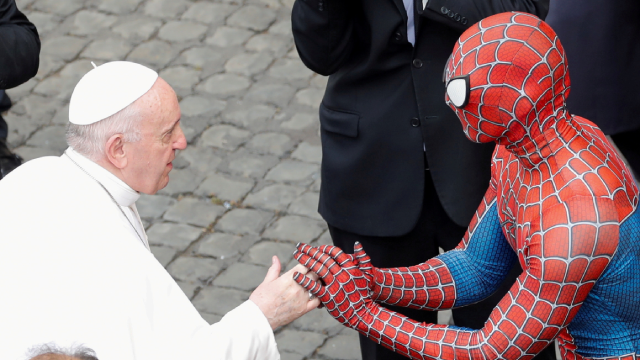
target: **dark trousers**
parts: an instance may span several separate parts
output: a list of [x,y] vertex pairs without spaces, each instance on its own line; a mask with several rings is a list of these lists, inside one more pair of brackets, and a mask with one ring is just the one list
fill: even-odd
[[[353,253],[353,245],[357,240],[361,243],[366,253],[371,257],[371,261],[374,266],[384,268],[416,265],[438,255],[438,247],[449,250],[455,247],[465,234],[466,227],[461,227],[451,221],[439,202],[429,171],[426,170],[423,208],[418,221],[414,229],[406,235],[395,237],[380,237],[364,236],[344,231],[328,224],[334,244],[348,253]],[[457,326],[479,329],[483,327],[492,310],[506,293],[521,271],[520,266],[516,264],[500,289],[488,299],[476,304],[453,310],[454,321]],[[405,357],[389,350],[360,335],[360,343],[363,360],[383,360],[406,359]],[[437,323],[437,312],[411,309],[384,305],[388,309],[401,313],[418,322]],[[535,359],[555,360],[555,352],[553,346],[549,346],[544,352],[538,355]]]
[[[0,113],[8,110],[11,106],[11,102],[9,98],[6,94],[4,90],[0,90]],[[0,114],[0,140],[6,140],[8,133],[8,126],[6,122]]]
[[620,151],[624,156],[632,169],[634,173],[636,180],[640,177],[640,129],[637,129],[612,135],[610,136]]

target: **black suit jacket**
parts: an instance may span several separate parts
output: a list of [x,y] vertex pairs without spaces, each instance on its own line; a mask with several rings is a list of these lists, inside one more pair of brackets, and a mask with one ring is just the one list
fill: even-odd
[[14,0],[0,0],[0,89],[8,89],[19,85],[36,75],[39,64],[40,40],[36,28],[17,8]]
[[[514,10],[530,12],[542,17],[546,15],[549,0],[429,0],[426,10],[415,13],[416,29],[415,48],[407,40],[407,16],[402,0],[297,0],[293,6],[292,19],[294,39],[302,61],[313,71],[330,76],[320,110],[320,117],[323,158],[319,211],[329,224],[354,233],[371,236],[398,236],[409,232],[415,225],[422,209],[425,166],[429,166],[440,201],[448,215],[461,226],[467,226],[488,185],[493,144],[474,144],[464,136],[459,120],[445,104],[442,77],[445,64],[457,39],[464,29],[485,17],[497,13]],[[422,9],[421,0],[417,0],[415,8]]]
[[571,82],[571,93],[567,100],[567,107],[570,112],[586,118],[597,124],[605,134],[613,134],[640,128],[640,2],[636,0],[603,1],[593,0],[561,0],[552,2],[547,21],[557,33],[566,52]]

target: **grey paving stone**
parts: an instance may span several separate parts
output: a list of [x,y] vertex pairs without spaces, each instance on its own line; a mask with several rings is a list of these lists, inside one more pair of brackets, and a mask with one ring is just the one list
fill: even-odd
[[212,76],[199,85],[197,89],[214,95],[229,96],[236,94],[246,89],[251,85],[251,81],[246,77],[234,74],[218,74]]
[[220,273],[222,266],[222,262],[219,260],[208,258],[200,258],[196,257],[180,256],[171,263],[167,270],[175,279],[180,281],[207,284]]
[[262,282],[267,272],[267,268],[257,265],[242,263],[234,263],[225,270],[213,281],[213,285],[217,286],[234,288],[247,291],[252,291]]
[[294,46],[294,48],[288,52],[286,56],[289,58],[298,59],[300,59],[299,55],[297,51]]
[[268,103],[276,105],[280,107],[285,107],[291,100],[295,92],[294,88],[285,84],[254,84],[244,98],[244,100],[262,103]]
[[218,100],[200,96],[189,96],[183,98],[180,102],[180,106],[181,112],[183,116],[198,116],[205,115],[213,117],[225,109],[226,105],[225,101]]
[[177,66],[171,67],[162,70],[159,74],[164,80],[172,86],[178,94],[181,89],[186,90],[188,94],[193,88],[200,80],[200,71],[194,69],[190,67],[182,66]]
[[186,149],[181,151],[178,156],[178,159],[185,161],[191,171],[194,171],[199,174],[207,174],[212,173],[221,161],[221,159],[212,149],[207,147],[190,146]]
[[249,194],[243,202],[244,205],[259,208],[284,211],[289,205],[289,204],[304,192],[304,188],[280,184],[274,184],[266,187],[257,192]]
[[276,255],[282,264],[288,263],[293,257],[293,252],[295,249],[295,245],[291,243],[268,241],[262,241],[250,248],[240,261],[255,264],[270,267],[272,263],[272,256]]
[[307,356],[311,355],[317,348],[323,344],[327,336],[316,332],[304,331],[296,331],[285,329],[276,336],[276,341],[280,351],[296,353]]
[[173,248],[157,246],[150,246],[151,251],[161,265],[165,267],[171,262],[177,253],[177,250]]
[[341,333],[334,337],[328,339],[326,343],[319,349],[318,354],[319,358],[339,360],[361,360],[360,348],[358,347],[359,341],[358,333],[354,330],[350,329],[344,329]]
[[234,11],[239,7],[235,5],[212,3],[201,1],[203,2],[197,2],[191,5],[187,11],[183,14],[182,19],[198,21],[210,25],[220,23]]
[[281,351],[280,354],[280,360],[302,360],[307,359],[307,357],[301,354],[289,352]]
[[328,76],[324,76],[317,74],[315,74],[315,75],[311,80],[310,84],[315,87],[322,89],[325,89],[328,81]]
[[196,289],[200,287],[200,285],[192,282],[175,281],[179,286],[181,289],[189,299],[193,298]]
[[319,166],[315,164],[310,164],[302,162],[288,160],[290,161],[284,161],[277,165],[270,171],[264,179],[283,182],[293,182],[311,180],[313,175],[319,173]]
[[247,144],[247,148],[255,152],[263,154],[272,154],[277,156],[281,156],[292,149],[295,144],[290,137],[284,134],[272,132],[255,135]]
[[226,213],[217,223],[215,227],[216,230],[229,233],[240,234],[251,234],[255,235],[259,234],[273,217],[273,213],[259,210],[238,208]]
[[205,42],[208,44],[217,46],[222,47],[227,47],[241,45],[254,34],[253,32],[245,29],[230,27],[222,26],[217,28],[215,32],[211,37],[207,38]]
[[288,209],[288,213],[309,217],[318,220],[322,220],[322,218],[318,211],[319,194],[315,192],[309,192],[302,195],[293,201],[290,205]]
[[[59,152],[54,150],[34,147],[26,146],[21,146],[12,150],[26,161],[45,156],[59,156],[62,154]],[[11,126],[10,122],[8,125]],[[8,142],[11,144],[11,141]]]
[[221,52],[209,47],[196,47],[189,49],[182,53],[175,63],[190,65],[207,72],[208,73],[222,72],[224,69],[225,58]]
[[93,68],[89,60],[78,60],[67,64],[60,72],[58,76],[50,76],[39,83],[33,90],[34,93],[56,98],[64,101],[68,101],[75,86],[82,76]]
[[317,241],[313,242],[313,246],[329,245],[333,245],[333,242],[329,231],[327,230],[319,237]]
[[[39,82],[36,78],[33,78],[28,81],[14,88],[6,90],[15,104],[15,102],[30,94],[33,89]],[[42,68],[42,56],[40,64]],[[35,76],[38,77],[38,75]]]
[[183,198],[166,211],[163,217],[163,219],[180,223],[185,223],[206,228],[225,212],[224,207],[212,204],[211,202],[192,198]]
[[141,195],[138,201],[136,201],[136,207],[141,218],[147,218],[152,219],[161,217],[167,209],[175,204],[176,200],[168,196],[158,195],[153,195],[141,194]]
[[210,174],[193,193],[199,196],[214,196],[218,199],[222,200],[239,202],[254,186],[254,181],[246,178],[233,178],[219,174]]
[[67,0],[63,1],[57,0],[38,0],[33,5],[34,9],[42,11],[48,13],[52,13],[63,16],[67,16],[81,9],[84,4],[84,0]]
[[300,160],[306,162],[313,163],[317,163],[317,164],[321,163],[322,157],[322,150],[320,145],[313,145],[306,142],[302,142],[298,147],[292,154],[291,156],[293,159]]
[[298,60],[294,59],[281,59],[272,66],[267,73],[270,76],[287,80],[291,81],[296,80],[308,80],[314,73]]
[[250,296],[250,292],[233,289],[207,286],[203,288],[193,300],[193,304],[198,311],[207,313],[216,314],[223,316],[228,312],[232,310],[247,300]]
[[133,41],[140,41],[148,39],[149,37],[159,29],[162,24],[160,20],[142,17],[135,17],[115,26],[112,30],[124,38]]
[[184,0],[149,0],[144,7],[144,13],[148,15],[160,18],[175,18],[181,14],[186,10],[188,2]]
[[207,30],[207,26],[198,23],[185,21],[171,21],[167,23],[159,30],[158,37],[165,40],[174,42],[191,41],[197,41]]
[[60,37],[47,38],[42,44],[42,55],[49,55],[57,59],[60,59],[65,61],[69,61],[75,58],[86,45],[88,40],[70,36],[58,36]]
[[71,30],[71,34],[76,35],[92,35],[101,32],[110,27],[117,21],[117,17],[115,16],[104,14],[94,11],[83,10],[74,15],[73,26]]
[[[34,132],[38,129],[38,126],[29,122],[26,116],[18,116],[10,113],[9,115],[3,116],[8,126],[8,133],[7,142],[10,147],[16,147],[24,143],[25,140]],[[26,147],[23,151],[30,153],[38,157],[37,154],[43,153],[45,155],[52,154],[56,154],[56,152],[48,149],[44,149],[34,150],[37,148],[31,147]]]
[[231,151],[235,150],[238,146],[247,141],[250,135],[250,131],[243,130],[233,126],[224,124],[220,125],[215,125],[203,132],[199,144],[201,146],[210,146]]
[[50,127],[45,127],[38,131],[27,141],[27,145],[35,147],[39,147],[53,150],[61,154],[68,146],[65,139],[65,128],[61,126],[48,126]]
[[265,31],[276,19],[276,13],[272,10],[262,7],[249,5],[241,8],[230,16],[227,20],[227,25],[245,28],[256,31]]
[[186,169],[175,169],[170,172],[169,176],[170,180],[168,185],[164,189],[160,190],[160,194],[176,195],[174,194],[192,193],[200,184],[204,179],[205,175],[200,173],[192,169],[188,168]]
[[139,5],[144,0],[101,0],[97,8],[106,12],[117,14],[125,14],[133,12]]
[[326,223],[304,217],[293,215],[289,215],[279,219],[273,224],[263,233],[263,237],[271,239],[287,240],[294,242],[303,242],[308,243],[319,236],[326,228]]
[[254,131],[264,128],[265,124],[273,117],[276,112],[276,107],[262,104],[257,104],[255,105],[243,105],[233,110],[225,111],[222,116],[224,120]]
[[182,251],[184,250],[202,234],[203,229],[184,224],[162,223],[154,223],[146,233],[150,244],[155,245],[169,247]]
[[201,312],[200,314],[203,318],[205,320],[210,324],[213,324],[219,322],[222,318],[223,317],[222,315],[203,313],[205,312]]
[[280,126],[285,129],[298,130],[302,130],[318,123],[319,122],[317,114],[300,113],[296,113],[288,120],[283,122]]
[[[48,33],[55,29],[60,23],[61,19],[62,18],[54,14],[47,13],[36,11],[32,11],[28,16],[29,20],[35,25],[39,33],[44,34]],[[22,7],[19,9],[23,9]]]
[[[252,154],[239,151],[229,156],[227,168],[230,173],[241,176],[256,178],[262,178],[266,172],[279,162],[275,156],[267,155],[262,155]],[[221,169],[225,169],[223,165],[221,165]]]
[[24,13],[26,8],[31,5],[32,5],[35,0],[17,0],[15,1],[18,8],[19,9]]
[[131,51],[132,45],[125,40],[112,38],[101,40],[97,40],[92,43],[82,52],[81,57],[93,60],[98,59],[108,61],[124,60],[125,56]]
[[217,232],[207,235],[200,241],[195,249],[196,253],[201,255],[210,256],[223,260],[238,257],[243,254],[260,239],[257,235],[243,235],[243,236]]
[[321,102],[324,95],[324,89],[312,88],[309,88],[298,91],[295,96],[297,102],[303,105],[307,105],[314,108],[318,108]]
[[140,44],[128,55],[127,60],[150,66],[153,68],[161,68],[165,66],[173,59],[175,55],[174,51],[170,45],[160,40],[151,40],[151,41]]
[[274,59],[270,55],[262,53],[241,53],[228,60],[225,65],[225,71],[232,73],[236,73],[247,76],[252,76],[265,71]]
[[278,21],[269,28],[269,33],[272,34],[282,35],[290,37],[292,36],[291,31],[292,33],[292,24],[290,19],[286,18]]
[[293,39],[290,37],[285,37],[280,35],[264,34],[258,34],[254,36],[246,43],[245,48],[249,50],[264,53],[269,53],[277,57],[280,57],[287,53],[293,44]]
[[27,116],[29,122],[38,126],[43,125],[48,125],[57,110],[62,104],[61,102],[55,99],[51,99],[34,94],[30,94],[21,99],[18,103],[15,103],[11,109],[10,114],[16,114],[24,116]]
[[304,316],[297,319],[291,324],[291,328],[307,331],[313,331],[321,333],[325,333],[330,336],[334,336],[346,328],[337,321],[323,308],[313,310]]

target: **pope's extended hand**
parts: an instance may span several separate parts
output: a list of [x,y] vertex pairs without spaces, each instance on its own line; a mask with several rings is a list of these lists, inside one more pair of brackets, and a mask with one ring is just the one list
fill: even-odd
[[294,273],[294,280],[320,299],[330,314],[343,324],[357,330],[364,331],[368,324],[362,322],[363,316],[370,312],[372,307],[377,307],[370,298],[367,278],[354,262],[357,258],[352,255],[346,254],[336,247],[326,247],[318,248],[309,246],[305,244],[298,244],[297,249],[294,253],[294,257],[303,265],[319,275],[326,285],[305,276],[301,273]]
[[279,276],[281,269],[281,265],[277,257],[273,255],[272,263],[263,282],[254,290],[249,299],[257,305],[266,317],[273,330],[289,323],[310,311],[318,307],[320,303],[318,299],[310,300],[308,292],[294,281],[292,274],[308,274],[300,276],[313,280],[318,278],[316,274],[308,272],[304,266],[298,265],[281,276]]

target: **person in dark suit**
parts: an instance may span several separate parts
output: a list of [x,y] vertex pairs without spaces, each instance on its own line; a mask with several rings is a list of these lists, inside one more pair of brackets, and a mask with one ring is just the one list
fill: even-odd
[[611,2],[591,0],[563,0],[552,2],[547,20],[561,39],[569,60],[571,79],[571,95],[567,101],[568,108],[598,125],[605,134],[610,135],[616,145],[629,163],[636,176],[640,176],[640,36],[640,2],[633,0],[626,0]]
[[[454,248],[461,239],[489,184],[492,144],[474,144],[467,140],[455,115],[445,104],[442,78],[445,64],[458,38],[465,29],[487,16],[508,11],[523,11],[545,18],[550,0],[296,0],[292,12],[292,27],[296,46],[302,60],[308,68],[322,75],[329,75],[327,87],[319,110],[323,153],[319,212],[327,222],[334,244],[349,252],[358,240],[371,258],[372,264],[379,267],[413,266],[437,255],[439,246],[446,250]],[[490,312],[521,271],[518,265],[513,271],[504,288],[493,297],[477,305],[453,311],[456,325],[477,329],[482,327]],[[399,359],[403,357],[361,337],[360,343],[363,359]],[[437,313],[403,308],[392,308],[412,318],[431,323],[437,322]]]
[[[0,0],[0,113],[8,110],[11,106],[11,102],[4,90],[18,86],[36,75],[39,65],[40,40],[36,28],[16,6],[15,0]],[[17,155],[13,154],[8,148],[6,142],[8,134],[8,126],[0,114],[0,180],[21,163],[22,159]]]

